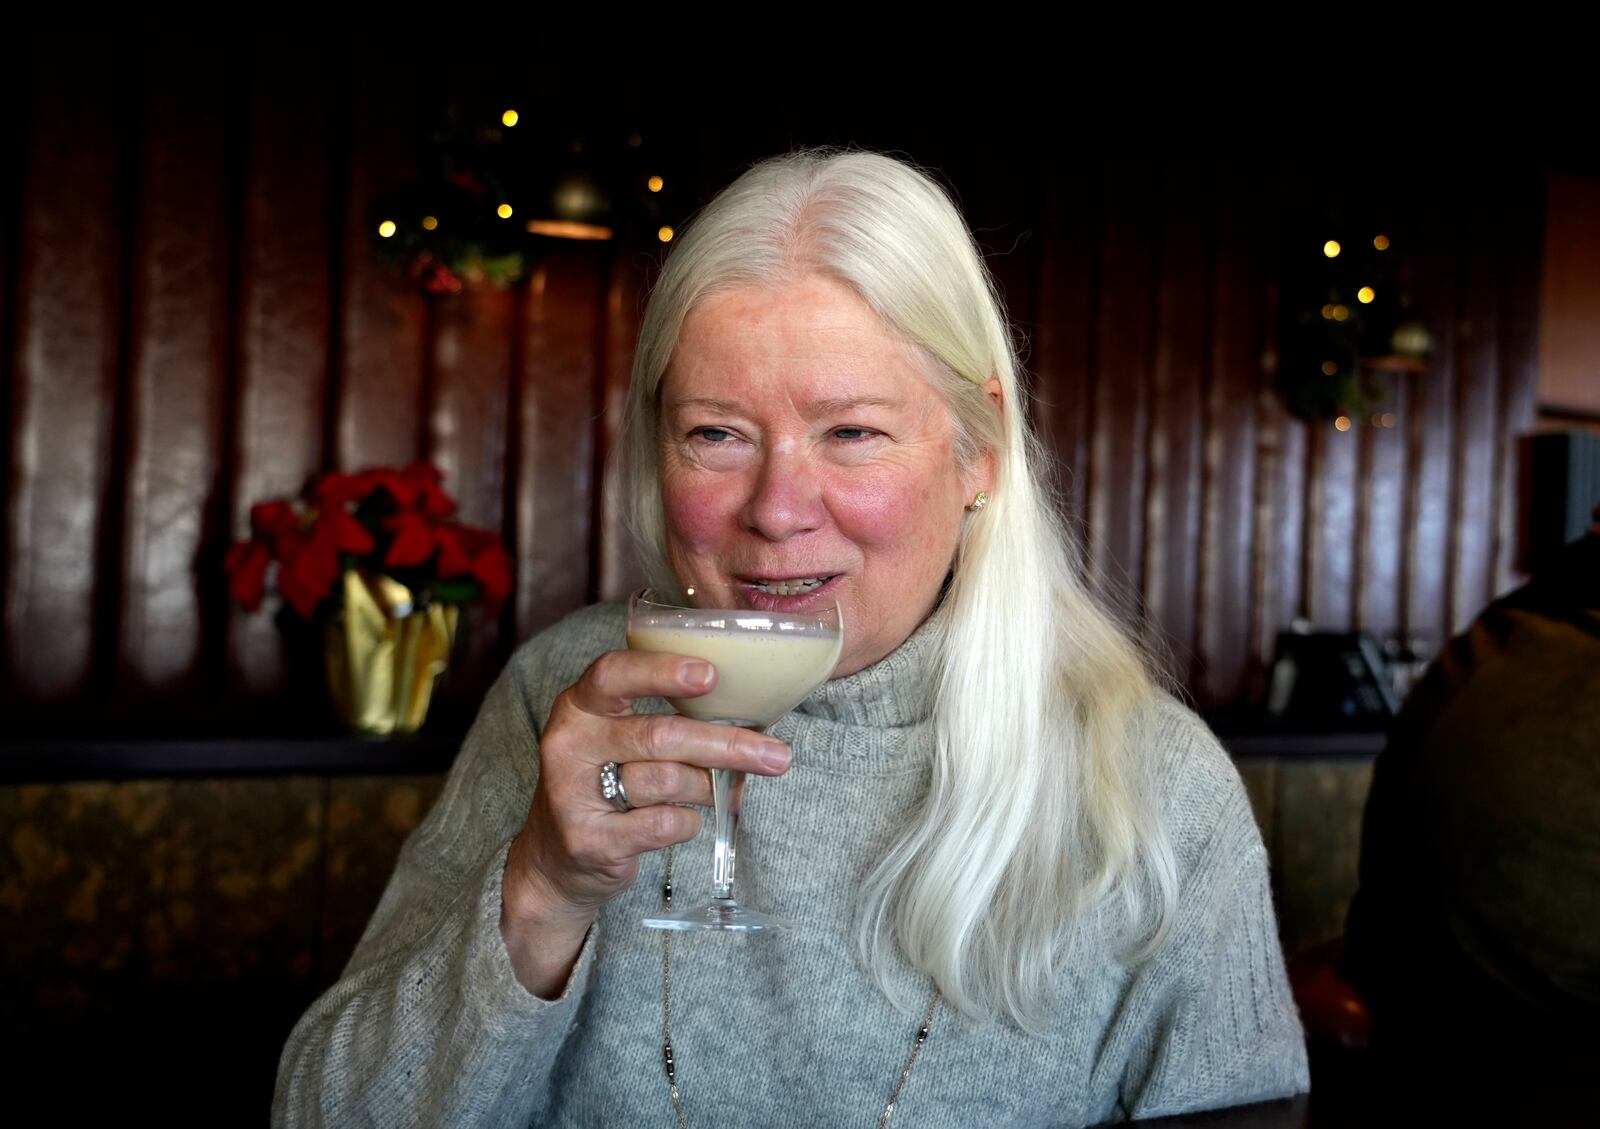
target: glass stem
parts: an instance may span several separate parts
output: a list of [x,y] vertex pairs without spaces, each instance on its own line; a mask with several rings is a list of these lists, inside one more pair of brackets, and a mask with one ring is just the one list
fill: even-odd
[[735,873],[737,816],[733,809],[732,793],[743,774],[729,769],[710,769],[714,812],[714,843],[712,885],[712,898],[723,900],[732,900]]

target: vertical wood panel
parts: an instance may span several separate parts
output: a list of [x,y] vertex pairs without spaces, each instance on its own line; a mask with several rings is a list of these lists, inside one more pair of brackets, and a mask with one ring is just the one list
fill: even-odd
[[1086,506],[1091,413],[1090,376],[1097,262],[1098,187],[1083,156],[1059,142],[1050,148],[1038,290],[1039,320],[1035,349],[1033,384],[1035,400],[1034,419],[1042,437],[1054,450],[1060,464],[1061,492],[1071,522],[1080,531]]
[[[521,286],[502,290],[488,288],[431,300],[424,385],[423,454],[445,473],[445,484],[458,501],[458,518],[472,526],[509,533],[508,461],[511,452],[513,364],[521,357],[524,296]],[[442,44],[442,76],[453,107],[470,107],[491,116],[521,98],[513,78],[527,62],[530,33],[519,26],[515,34],[496,36],[490,44],[472,36],[450,35]],[[438,709],[443,716],[465,721],[475,715],[485,687],[491,684],[510,649],[502,635],[511,629],[509,612],[489,616],[480,606],[464,609],[449,672],[439,687]],[[522,224],[532,201],[512,198],[513,218],[498,223]],[[499,201],[484,201],[484,207],[494,207]]]
[[1260,584],[1266,609],[1257,638],[1263,657],[1273,654],[1278,632],[1309,611],[1303,564],[1307,516],[1305,504],[1310,442],[1308,425],[1290,415],[1274,386],[1282,359],[1277,336],[1283,297],[1278,286],[1278,270],[1287,253],[1283,243],[1296,210],[1305,207],[1313,192],[1309,171],[1302,164],[1287,162],[1273,166],[1267,180],[1270,201],[1265,318],[1272,343],[1268,363],[1263,365],[1259,405],[1261,439],[1258,455],[1266,481],[1259,493],[1257,529],[1268,558],[1263,564]]
[[637,256],[625,244],[614,248],[609,270],[600,371],[601,378],[599,412],[595,421],[598,494],[596,563],[598,567],[596,596],[600,599],[619,599],[639,585],[641,579],[626,526],[626,507],[620,480],[620,466],[616,441],[649,279]]
[[[498,530],[504,525],[504,471],[508,422],[505,411],[508,395],[512,306],[521,296],[511,291],[488,290],[465,298],[454,296],[436,299],[432,364],[434,395],[428,421],[428,457],[446,473],[445,486],[458,500],[460,518],[470,525]],[[471,714],[484,687],[491,683],[501,663],[499,621],[476,608],[467,611],[448,678],[440,687],[440,708]]]
[[1030,360],[1038,330],[1038,259],[1042,234],[1038,220],[1042,185],[1038,176],[1016,176],[1011,160],[1025,139],[1009,128],[981,137],[981,182],[977,191],[975,227],[979,245],[985,249],[985,261],[995,278],[1021,364],[1020,375],[1025,392],[1030,386]]
[[1210,703],[1235,701],[1245,676],[1251,648],[1252,547],[1255,533],[1256,413],[1263,337],[1262,258],[1269,251],[1260,217],[1269,214],[1262,173],[1248,165],[1230,160],[1221,173],[1216,224],[1216,254],[1211,289],[1210,379],[1205,402],[1204,492],[1200,550],[1200,701]]
[[1304,506],[1309,438],[1307,425],[1289,414],[1278,402],[1262,409],[1262,473],[1266,478],[1271,501],[1259,508],[1265,521],[1258,522],[1258,528],[1265,526],[1264,539],[1271,558],[1265,571],[1270,587],[1262,630],[1258,640],[1263,657],[1272,653],[1277,632],[1287,628],[1295,618],[1307,614],[1302,565],[1306,515]]
[[1487,188],[1478,186],[1470,190],[1462,216],[1459,274],[1464,283],[1458,297],[1456,348],[1460,395],[1456,402],[1456,488],[1453,520],[1454,554],[1449,626],[1452,633],[1463,629],[1489,601],[1492,591],[1493,542],[1499,515],[1494,512],[1493,479],[1499,468],[1499,432],[1496,417],[1499,404],[1498,291],[1501,279],[1496,203]]
[[1311,471],[1307,515],[1306,567],[1309,616],[1318,627],[1335,630],[1348,628],[1354,619],[1355,543],[1360,484],[1357,463],[1361,423],[1354,423],[1350,431],[1340,432],[1329,422],[1310,425]]
[[[1403,500],[1406,494],[1406,434],[1398,417],[1393,427],[1364,426],[1362,441],[1367,446],[1364,506],[1365,519],[1360,566],[1360,596],[1356,623],[1372,632],[1380,642],[1392,635],[1401,624],[1400,600],[1404,537],[1402,521]],[[1404,410],[1409,378],[1397,383],[1397,413]]]
[[[1498,291],[1502,303],[1499,340],[1502,380],[1500,463],[1496,481],[1500,499],[1494,592],[1502,593],[1522,583],[1517,532],[1521,509],[1528,501],[1519,489],[1518,440],[1533,430],[1540,384],[1540,294],[1531,281],[1542,276],[1544,208],[1541,185],[1530,172],[1512,178],[1507,190],[1503,284]],[[1593,384],[1600,388],[1600,372],[1591,374]],[[1600,214],[1590,218],[1600,228]]]
[[520,297],[510,290],[488,290],[465,297],[457,295],[436,299],[435,336],[431,343],[435,386],[428,426],[427,456],[446,474],[445,486],[459,501],[459,517],[471,525],[497,527],[501,524],[506,427],[504,412],[509,378],[512,305]]
[[1215,175],[1187,159],[1169,165],[1162,185],[1160,230],[1164,233],[1160,256],[1149,453],[1149,485],[1145,502],[1145,520],[1148,533],[1142,583],[1149,628],[1171,653],[1174,675],[1187,684],[1197,657],[1196,622],[1201,504],[1203,491],[1202,455],[1209,348],[1216,319],[1208,269],[1215,250]]
[[359,74],[342,252],[345,269],[341,315],[341,365],[337,374],[334,457],[337,468],[354,471],[377,465],[401,466],[416,458],[424,378],[424,305],[415,283],[389,271],[375,258],[371,245],[377,219],[369,211],[373,196],[416,179],[425,138],[432,123],[420,76],[428,71],[427,44],[408,24],[362,36],[355,64]]
[[[1356,503],[1359,435],[1355,428],[1340,433],[1329,420],[1308,423],[1307,432],[1303,542],[1298,551],[1301,562],[1304,610],[1308,618],[1319,628],[1336,630],[1348,627],[1353,619],[1356,569],[1355,550],[1359,507]],[[1301,219],[1325,223],[1325,217],[1348,211],[1347,185],[1318,167],[1299,167],[1302,188],[1296,193]],[[1317,255],[1323,237],[1318,227],[1297,223],[1286,229],[1297,244],[1284,248],[1279,262],[1299,261]]]
[[201,559],[203,524],[222,455],[222,419],[229,315],[228,146],[230,95],[228,76],[241,62],[178,26],[162,26],[152,40],[132,283],[131,361],[127,461],[120,480],[123,491],[121,630],[114,700],[142,714],[161,709],[167,697],[198,692],[202,673],[200,593],[196,578],[201,564],[217,566],[214,554]]
[[[13,681],[10,671],[11,648],[3,643],[9,636],[5,612],[12,568],[10,512],[13,439],[17,408],[14,401],[15,379],[18,265],[21,252],[18,236],[22,158],[25,148],[32,57],[30,52],[0,71],[0,686],[10,686]],[[31,44],[33,33],[31,13],[17,18],[18,41]],[[0,688],[0,709],[6,705],[8,692]]]
[[1287,628],[1295,619],[1309,614],[1303,566],[1305,535],[1305,482],[1309,464],[1310,434],[1306,424],[1290,415],[1278,401],[1263,409],[1263,473],[1270,471],[1270,564],[1266,571],[1271,586],[1267,617],[1260,639],[1264,654],[1271,648],[1276,632]]
[[1407,502],[1405,556],[1408,572],[1405,620],[1408,633],[1430,651],[1437,650],[1449,633],[1450,526],[1454,486],[1456,338],[1457,279],[1454,271],[1457,219],[1453,209],[1435,207],[1423,209],[1416,248],[1393,246],[1396,253],[1413,253],[1422,265],[1418,281],[1418,312],[1434,336],[1435,350],[1426,370],[1412,381],[1405,422],[1411,471]]
[[1090,441],[1092,466],[1088,515],[1090,536],[1089,562],[1100,592],[1115,602],[1131,592],[1140,575],[1144,541],[1143,501],[1146,477],[1146,446],[1149,418],[1153,275],[1156,235],[1153,229],[1156,171],[1148,159],[1115,154],[1108,163],[1098,273],[1100,297],[1095,328],[1094,426]]
[[[130,158],[125,141],[139,114],[125,28],[113,23],[87,27],[42,26],[29,101],[32,109],[19,203],[11,469],[7,508],[9,559],[4,615],[11,678],[5,690],[27,700],[69,700],[84,693],[95,665],[95,590],[100,528],[109,483],[121,325],[121,262],[125,196],[119,189]],[[51,65],[71,56],[74,67]]]
[[[1360,493],[1358,500],[1353,624],[1371,633],[1380,645],[1399,634],[1405,590],[1403,548],[1408,450],[1403,424],[1413,374],[1398,372],[1372,374],[1385,383],[1391,395],[1373,411],[1352,420],[1361,432],[1358,466]],[[1356,213],[1363,222],[1359,237],[1363,242],[1383,233],[1391,242],[1386,255],[1392,255],[1396,239],[1412,248],[1415,227],[1404,222],[1412,216],[1395,201],[1396,181],[1387,177],[1363,179]]]
[[[332,276],[340,259],[332,246],[345,202],[343,188],[349,94],[339,75],[348,62],[327,41],[303,43],[297,30],[264,30],[252,66],[239,271],[239,343],[235,465],[231,493],[234,538],[247,536],[249,507],[267,498],[297,495],[328,457],[322,447],[330,346]],[[269,615],[230,608],[224,697],[237,709],[282,691],[286,675],[281,636]],[[292,49],[300,63],[293,69],[272,64]]]
[[515,621],[518,639],[525,639],[587,602],[594,568],[591,553],[591,528],[596,483],[593,477],[597,370],[594,346],[600,333],[604,249],[588,243],[556,243],[534,273],[526,290],[525,343],[519,387],[515,476],[514,555],[516,563]]

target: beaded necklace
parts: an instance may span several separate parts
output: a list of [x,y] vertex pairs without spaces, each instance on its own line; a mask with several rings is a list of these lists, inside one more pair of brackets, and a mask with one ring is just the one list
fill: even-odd
[[[677,1120],[678,1129],[689,1129],[678,1083],[671,1038],[671,959],[670,955],[672,931],[666,929],[662,932],[663,1004],[663,1063]],[[918,1027],[910,1053],[894,1085],[884,1109],[877,1123],[877,1129],[886,1129],[930,1031],[931,1025],[941,1001],[941,993],[936,989],[928,1009]],[[673,848],[666,848],[665,873],[662,895],[664,908],[670,912],[672,904]]]

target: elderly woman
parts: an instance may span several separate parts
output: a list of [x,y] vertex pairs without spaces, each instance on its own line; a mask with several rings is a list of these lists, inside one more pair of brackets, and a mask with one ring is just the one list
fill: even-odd
[[[996,293],[956,208],[929,177],[884,155],[806,152],[761,162],[718,196],[679,241],[648,304],[636,357],[627,420],[638,547],[657,579],[694,584],[704,606],[840,606],[847,633],[834,677],[766,735],[662,714],[659,699],[704,694],[719,673],[704,661],[625,650],[622,607],[586,608],[520,648],[487,699],[436,806],[404,847],[397,871],[343,977],[295,1027],[281,1062],[274,1119],[283,1124],[477,1125],[863,1125],[1078,1125],[1289,1096],[1308,1087],[1303,1043],[1276,936],[1264,849],[1238,775],[1202,722],[1157,689],[1140,652],[1087,593],[1044,484],[1044,461],[1026,426],[1015,357]],[[709,767],[753,772],[744,801],[741,899],[804,924],[773,942],[645,931],[673,864],[708,854]],[[602,769],[619,762],[626,805],[602,795]]]

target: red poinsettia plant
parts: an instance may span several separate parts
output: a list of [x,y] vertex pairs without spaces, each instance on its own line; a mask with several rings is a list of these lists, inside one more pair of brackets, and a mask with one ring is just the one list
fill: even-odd
[[402,469],[376,468],[353,474],[327,473],[314,480],[301,500],[275,499],[255,504],[251,510],[251,536],[232,545],[225,562],[233,596],[248,610],[258,610],[264,597],[270,565],[277,563],[277,587],[286,604],[308,621],[338,598],[338,580],[345,570],[355,568],[386,574],[412,590],[420,604],[435,602],[458,605],[481,601],[492,615],[511,591],[511,561],[499,534],[455,521],[456,501],[442,488],[443,472],[420,461]]

